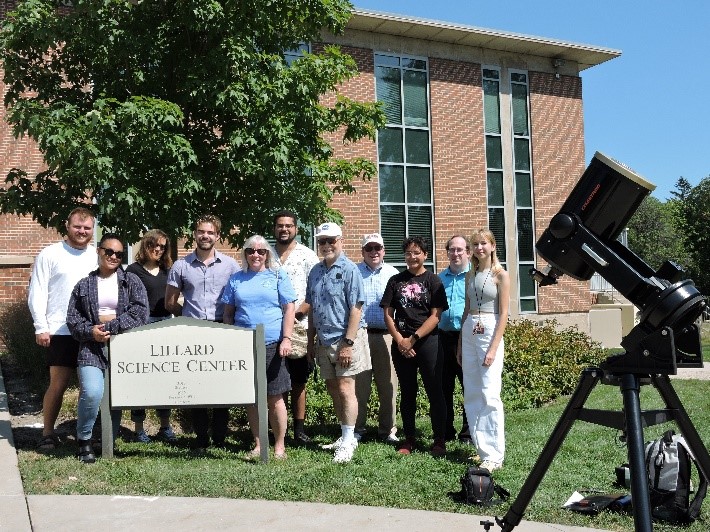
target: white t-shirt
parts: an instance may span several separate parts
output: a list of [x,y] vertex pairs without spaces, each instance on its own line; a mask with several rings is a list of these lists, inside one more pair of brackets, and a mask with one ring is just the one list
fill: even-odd
[[30,281],[28,303],[33,319],[36,335],[47,331],[52,335],[69,335],[70,333],[66,325],[66,315],[71,293],[78,281],[85,277],[97,267],[97,256],[96,249],[92,244],[81,250],[69,246],[66,242],[62,240],[43,249],[35,260]]

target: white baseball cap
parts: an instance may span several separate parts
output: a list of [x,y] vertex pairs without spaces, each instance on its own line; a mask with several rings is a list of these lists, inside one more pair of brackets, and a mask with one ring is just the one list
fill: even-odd
[[382,236],[378,233],[371,233],[366,235],[362,238],[361,247],[365,247],[369,243],[375,243],[380,245],[384,247],[384,242]]
[[342,237],[342,231],[339,225],[335,223],[330,222],[326,222],[318,226],[316,229],[315,237]]

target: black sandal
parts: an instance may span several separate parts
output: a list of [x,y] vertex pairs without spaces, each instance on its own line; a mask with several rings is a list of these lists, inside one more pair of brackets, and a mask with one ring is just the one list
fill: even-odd
[[42,451],[49,450],[53,450],[60,446],[60,441],[59,437],[54,434],[50,434],[52,435],[44,436],[37,444],[37,449]]

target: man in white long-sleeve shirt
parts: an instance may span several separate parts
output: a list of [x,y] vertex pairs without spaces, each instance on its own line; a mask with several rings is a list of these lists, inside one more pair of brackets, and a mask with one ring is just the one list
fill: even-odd
[[37,447],[45,450],[55,448],[60,442],[55,433],[55,425],[62,403],[64,393],[77,366],[78,342],[72,338],[66,324],[66,314],[71,293],[77,282],[97,267],[97,250],[89,244],[93,236],[94,216],[90,210],[80,207],[71,211],[66,222],[67,237],[62,241],[51,245],[41,251],[34,263],[30,282],[28,303],[33,319],[37,344],[47,348],[46,363],[49,368],[50,382],[43,400],[43,435]]

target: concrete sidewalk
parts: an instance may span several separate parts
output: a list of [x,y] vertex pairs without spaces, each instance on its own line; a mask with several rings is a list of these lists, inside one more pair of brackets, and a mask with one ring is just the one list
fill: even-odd
[[[204,498],[36,495],[25,496],[18,468],[17,456],[14,446],[4,382],[0,371],[0,532],[51,531],[59,532],[91,529],[103,531],[121,531],[128,529],[174,532],[178,530],[271,531],[282,529],[330,532],[342,528],[364,531],[386,529],[393,532],[406,532],[456,530],[483,530],[482,520],[494,520],[492,515],[477,515],[345,505],[333,505],[314,503]],[[522,521],[514,530],[522,532],[583,532],[597,529]],[[710,370],[684,371],[678,378],[710,378]],[[496,524],[491,530],[501,530]]]

